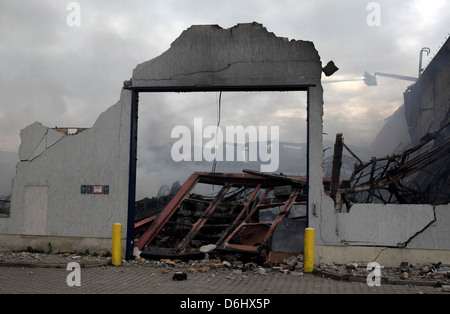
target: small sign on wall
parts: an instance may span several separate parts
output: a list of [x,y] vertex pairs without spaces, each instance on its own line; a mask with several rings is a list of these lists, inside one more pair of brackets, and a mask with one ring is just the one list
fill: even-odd
[[109,194],[109,185],[81,185],[81,194]]
[[94,185],[93,188],[93,193],[96,194],[103,194],[103,185]]

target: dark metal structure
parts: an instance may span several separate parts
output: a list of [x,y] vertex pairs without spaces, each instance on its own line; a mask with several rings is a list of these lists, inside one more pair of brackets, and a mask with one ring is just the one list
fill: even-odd
[[[448,161],[450,154],[450,137],[441,138],[440,133],[450,125],[449,123],[438,131],[427,135],[421,139],[420,144],[401,153],[379,158],[374,157],[368,162],[364,163],[359,160],[359,164],[355,164],[355,169],[350,179],[335,192],[333,196],[335,200],[335,211],[340,212],[347,212],[354,203],[387,203],[410,204],[433,203],[433,197],[426,194],[433,194],[429,186],[438,184],[442,185],[439,190],[448,191],[448,180],[449,176]],[[343,143],[341,137],[337,136],[335,151],[337,158],[333,164],[333,175],[339,176],[340,160],[342,146],[348,149]],[[422,175],[421,185],[412,180],[412,176],[422,170],[433,178],[426,178]],[[427,167],[432,165],[434,166],[432,174]],[[448,193],[443,202],[449,202]],[[429,144],[434,140],[434,145]]]

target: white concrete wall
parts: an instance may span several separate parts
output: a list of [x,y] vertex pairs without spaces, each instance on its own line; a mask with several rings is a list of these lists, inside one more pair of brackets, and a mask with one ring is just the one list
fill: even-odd
[[[424,249],[424,248],[436,250],[450,250],[450,203],[445,205],[439,205],[433,206],[433,210],[435,215],[435,219],[428,227],[423,230],[412,239],[411,239],[407,247],[414,249]],[[450,254],[448,259],[450,261]]]
[[[323,206],[315,221],[318,232],[316,240],[318,244],[339,245],[404,247],[420,249],[450,249],[450,244],[447,240],[450,236],[450,230],[445,227],[449,217],[449,205],[435,206],[431,205],[365,204],[354,204],[349,213],[335,213],[331,206]],[[333,203],[329,198],[322,205]]]
[[[72,239],[66,243],[75,243],[73,239],[103,238],[111,238],[113,223],[123,223],[123,237],[126,238],[126,227],[127,223],[129,170],[131,92],[123,89],[119,101],[100,115],[92,127],[77,134],[67,135],[44,126],[37,122],[30,125],[21,131],[21,144],[19,150],[20,161],[17,165],[17,172],[13,182],[10,216],[6,218],[0,218],[0,235],[9,235],[7,244],[0,236],[0,249],[11,243],[11,235],[24,235],[37,236],[46,248],[50,238],[54,241]],[[81,185],[109,185],[109,194],[81,194]]]

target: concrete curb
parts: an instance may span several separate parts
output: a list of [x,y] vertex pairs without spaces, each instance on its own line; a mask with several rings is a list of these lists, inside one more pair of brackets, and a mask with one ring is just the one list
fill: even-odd
[[[441,287],[446,284],[440,281],[426,280],[421,280],[399,279],[394,279],[381,276],[381,284],[398,285],[405,285],[426,286],[437,287]],[[367,283],[367,276],[348,274],[339,274],[331,272],[324,270],[315,270],[311,273],[317,276],[320,276],[336,280],[348,281],[357,282],[362,282]]]
[[[0,262],[0,267],[9,267],[30,268],[67,268],[68,262],[67,264],[59,263],[31,263],[9,262]],[[77,262],[80,266],[82,268],[92,268],[97,267],[108,266],[108,264],[106,263],[89,263]]]

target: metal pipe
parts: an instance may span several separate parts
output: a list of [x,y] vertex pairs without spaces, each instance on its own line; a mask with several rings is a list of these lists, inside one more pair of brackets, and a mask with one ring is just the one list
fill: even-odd
[[403,80],[412,81],[416,82],[418,78],[406,76],[394,74],[384,73],[380,72],[376,72],[375,71],[374,76],[382,76],[386,77],[395,78]]
[[420,77],[424,69],[422,67],[423,52],[427,52],[427,56],[428,56],[430,52],[430,48],[426,47],[422,48],[420,52],[419,63],[419,68],[418,77]]

